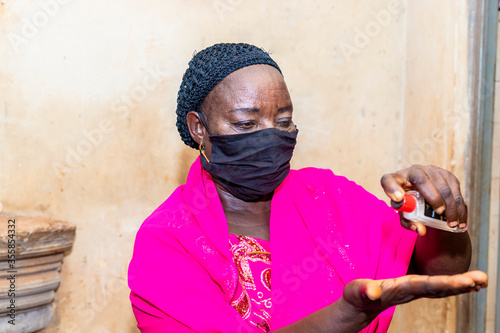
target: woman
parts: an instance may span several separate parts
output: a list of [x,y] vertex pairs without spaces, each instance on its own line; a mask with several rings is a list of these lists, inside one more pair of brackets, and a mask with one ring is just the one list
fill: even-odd
[[[290,171],[290,162],[298,131],[292,120],[293,105],[278,65],[262,49],[246,44],[217,44],[200,52],[193,57],[185,74],[178,94],[177,125],[183,141],[191,147],[200,150],[200,156],[191,167],[186,184],[179,187],[142,225],[137,235],[129,273],[132,306],[141,332],[269,332],[387,332],[395,305],[423,297],[442,297],[477,290],[486,286],[487,276],[481,272],[467,272],[471,256],[468,232],[454,234],[424,227],[405,220],[385,204],[357,185],[327,170],[311,168]],[[437,212],[445,212],[449,226],[467,227],[467,212],[458,181],[451,173],[436,167],[413,166],[407,169],[383,176],[381,184],[389,198],[397,202],[401,201],[405,191],[413,188],[420,191]],[[404,275],[408,272],[433,276]]]

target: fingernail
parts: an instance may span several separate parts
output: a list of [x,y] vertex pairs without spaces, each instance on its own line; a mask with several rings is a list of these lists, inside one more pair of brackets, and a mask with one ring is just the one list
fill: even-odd
[[457,226],[458,224],[458,222],[457,221],[453,221],[448,224],[449,226],[449,227],[453,228]]
[[398,202],[402,200],[403,200],[404,196],[402,192],[398,191],[394,193],[394,196]]
[[459,226],[460,229],[462,229],[466,227],[466,224],[464,223],[460,223]]
[[443,214],[445,210],[445,206],[441,206],[436,209],[435,210],[436,213],[439,214]]
[[411,225],[410,226],[410,230],[415,232],[419,232],[418,231],[417,225],[413,224]]

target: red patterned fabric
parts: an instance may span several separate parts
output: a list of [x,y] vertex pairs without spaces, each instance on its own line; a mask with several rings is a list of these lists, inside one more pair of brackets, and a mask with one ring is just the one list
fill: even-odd
[[270,332],[271,315],[270,312],[272,306],[271,295],[271,262],[270,243],[267,241],[246,236],[238,236],[229,234],[230,247],[234,262],[238,271],[239,281],[236,291],[231,304],[240,314],[244,320],[265,332]]

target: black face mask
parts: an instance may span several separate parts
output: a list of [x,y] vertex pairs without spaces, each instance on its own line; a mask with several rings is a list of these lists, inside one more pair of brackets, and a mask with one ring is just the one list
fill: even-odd
[[229,192],[234,196],[245,201],[257,201],[261,198],[271,193],[281,184],[288,174],[290,169],[290,161],[292,157],[298,131],[290,132],[283,131],[273,128],[269,128],[248,133],[228,135],[209,135],[212,145],[212,150],[209,162],[202,153],[201,156],[203,168]]

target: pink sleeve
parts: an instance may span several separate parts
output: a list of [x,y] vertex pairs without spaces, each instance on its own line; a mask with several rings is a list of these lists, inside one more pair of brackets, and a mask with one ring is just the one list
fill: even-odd
[[350,181],[343,177],[337,177],[350,194],[348,204],[351,211],[357,224],[356,228],[361,241],[367,245],[366,254],[369,259],[368,262],[369,268],[366,272],[367,278],[376,279],[392,278],[406,275],[413,251],[417,235],[416,233],[401,227],[399,214],[392,209],[387,203],[379,199],[354,182]]
[[246,332],[252,331],[233,308],[226,301],[221,287],[211,277],[207,271],[180,243],[173,234],[160,225],[149,224],[145,222],[137,234],[134,249],[133,257],[129,267],[129,286],[131,290],[130,297],[139,328],[143,332],[191,332],[195,331],[210,332],[237,331]]

